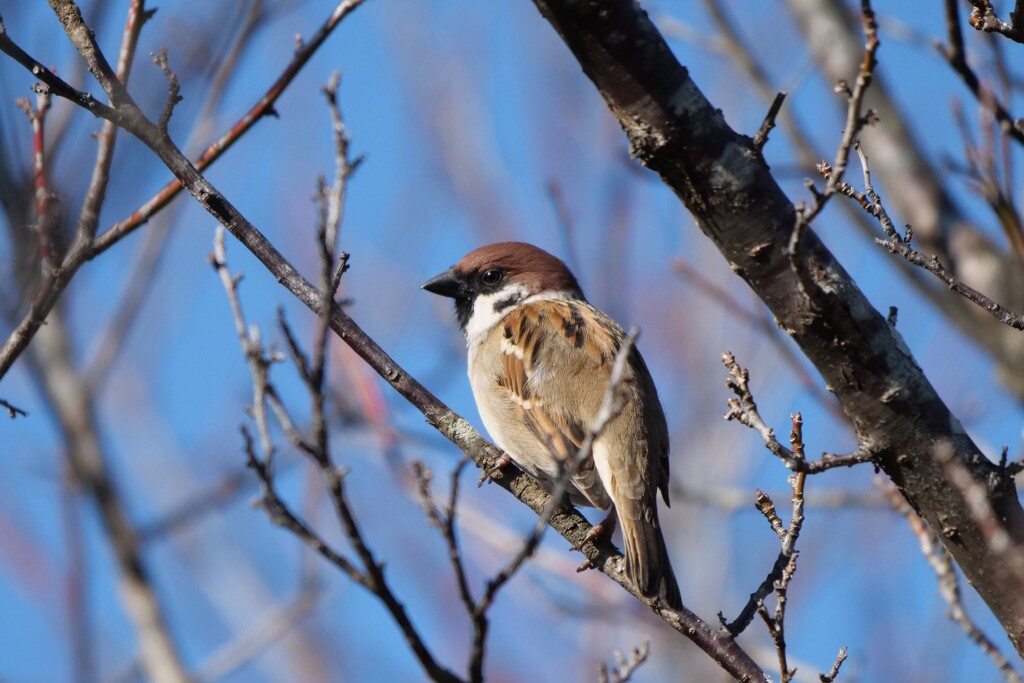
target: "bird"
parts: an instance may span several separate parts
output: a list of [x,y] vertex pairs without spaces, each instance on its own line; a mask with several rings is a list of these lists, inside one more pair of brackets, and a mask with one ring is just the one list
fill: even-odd
[[[614,361],[627,336],[622,327],[586,299],[574,275],[563,261],[538,247],[522,242],[499,242],[472,250],[452,267],[422,284],[422,290],[454,300],[456,317],[467,342],[469,380],[480,416],[490,436],[518,467],[552,493],[591,429],[610,382]],[[617,516],[623,539],[625,573],[638,592],[680,610],[681,600],[658,515],[658,491],[669,506],[669,435],[665,417],[652,376],[635,345],[628,352],[622,386],[625,399],[621,411],[594,437],[591,454],[572,477],[567,492],[571,503],[610,511],[607,519],[594,529],[610,534]]]

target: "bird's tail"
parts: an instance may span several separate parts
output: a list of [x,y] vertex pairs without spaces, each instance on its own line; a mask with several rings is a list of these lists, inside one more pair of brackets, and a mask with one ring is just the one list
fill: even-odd
[[658,520],[656,506],[636,506],[645,508],[636,515],[630,515],[626,510],[619,510],[619,519],[624,539],[626,573],[639,592],[648,597],[660,597],[666,606],[677,610],[682,607],[680,592],[671,565],[666,544]]

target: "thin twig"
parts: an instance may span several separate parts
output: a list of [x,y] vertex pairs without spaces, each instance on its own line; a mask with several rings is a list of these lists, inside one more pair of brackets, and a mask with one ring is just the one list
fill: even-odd
[[[795,561],[796,554],[795,545],[800,533],[804,519],[804,486],[806,474],[800,471],[790,476],[792,492],[792,516],[788,529],[779,517],[771,498],[759,489],[755,489],[755,506],[765,517],[780,540],[780,552],[771,570],[765,579],[750,596],[747,603],[735,620],[727,623],[722,613],[718,615],[720,622],[725,630],[735,637],[746,629],[763,604],[763,600],[774,590],[777,594],[781,583],[787,575],[787,570]],[[804,448],[802,436],[802,416],[797,412],[791,417],[793,425],[790,438],[794,460],[804,460]],[[778,626],[781,630],[781,616]],[[782,585],[783,592],[786,585]]]
[[87,67],[105,92],[115,108],[125,105],[136,106],[123,83],[109,63],[96,41],[95,33],[87,27],[76,3],[71,0],[48,0],[50,6],[63,26],[70,41],[85,59]]
[[832,165],[820,162],[818,169],[826,181],[824,189],[820,192],[808,181],[808,188],[812,193],[811,205],[801,207],[797,212],[797,220],[790,246],[790,257],[795,259],[801,231],[806,228],[821,211],[830,198],[838,191],[839,184],[843,181],[851,150],[861,130],[866,126],[874,123],[877,117],[874,111],[863,112],[863,101],[872,82],[879,44],[876,19],[869,0],[861,0],[861,16],[865,37],[864,54],[852,88],[846,81],[839,81],[834,88],[837,93],[844,94],[847,100],[846,117],[842,135]]
[[40,281],[45,283],[51,278],[54,270],[58,267],[59,259],[56,231],[58,218],[57,212],[51,209],[57,204],[48,180],[45,125],[52,98],[48,92],[36,92],[36,108],[31,106],[27,99],[19,99],[15,102],[25,113],[31,125],[33,134],[33,165],[35,208],[36,219],[34,228],[37,235],[39,259],[41,268]]
[[[796,571],[798,551],[794,548],[804,520],[803,513],[805,474],[798,472],[788,478],[792,488],[792,517],[788,529],[784,527],[776,512],[772,501],[758,490],[757,506],[779,537],[781,548],[779,558],[765,583],[770,582],[770,588],[766,590],[764,584],[753,594],[744,611],[734,624],[726,625],[723,619],[723,627],[727,629],[731,627],[742,629],[746,627],[753,615],[750,610],[760,616],[766,625],[777,655],[782,683],[788,683],[795,675],[796,669],[790,667],[787,655],[785,633],[785,616],[788,599],[788,587]],[[802,457],[803,448],[802,437],[802,420],[799,414],[794,414],[791,436],[793,451]],[[763,600],[772,589],[775,593],[776,602],[775,608],[770,615]]]
[[928,257],[918,251],[911,246],[913,230],[908,225],[903,236],[898,233],[871,181],[870,169],[867,156],[858,143],[855,147],[862,166],[865,191],[861,193],[847,183],[840,184],[839,193],[857,202],[868,213],[877,219],[886,237],[874,239],[875,244],[883,247],[891,253],[899,255],[911,263],[932,273],[950,288],[988,312],[999,321],[1015,329],[1024,331],[1024,317],[1015,313],[964,283],[949,272],[935,256]]
[[9,418],[13,419],[18,416],[27,417],[29,413],[23,409],[16,406],[3,399],[0,399],[0,408],[3,408],[7,410]]
[[905,517],[918,541],[922,553],[938,579],[939,594],[949,607],[949,616],[993,663],[1009,683],[1024,683],[1024,679],[1013,668],[994,642],[975,624],[967,614],[962,601],[959,583],[950,555],[944,548],[933,530],[910,506],[894,485],[885,480],[882,487],[889,497],[893,507]]
[[[249,466],[255,471],[262,485],[261,505],[272,522],[285,528],[378,598],[388,611],[405,638],[407,643],[428,676],[439,683],[456,683],[461,679],[437,662],[385,578],[383,565],[379,563],[370,549],[348,503],[344,488],[344,472],[335,466],[331,460],[325,427],[316,428],[312,441],[302,440],[320,471],[341,527],[358,560],[358,565],[332,548],[307,524],[298,518],[276,491],[271,463],[275,448],[269,437],[267,414],[261,405],[277,395],[269,381],[267,371],[275,357],[264,350],[257,326],[247,326],[238,297],[237,286],[240,278],[228,272],[222,229],[218,227],[214,243],[214,253],[210,259],[219,274],[230,302],[236,330],[253,379],[254,389],[253,417],[261,437],[261,451],[258,456],[250,432],[243,426],[241,431]],[[325,402],[322,385],[322,376],[311,372],[309,362],[296,363],[315,409],[320,412],[319,417],[314,416],[314,424],[326,424],[323,413]],[[297,356],[305,356],[295,343]]]
[[[77,253],[86,245],[91,244],[97,230],[100,214],[109,182],[110,172],[119,128],[110,120],[104,122],[97,136],[97,150],[89,185],[78,216],[76,234],[76,246],[70,250],[72,254]],[[142,27],[155,10],[145,10],[145,0],[130,0],[122,41],[117,61],[116,74],[119,81],[124,84],[128,83]]]
[[961,78],[974,95],[978,102],[990,110],[998,122],[1003,133],[1019,143],[1024,145],[1024,126],[1010,114],[1005,105],[995,97],[990,88],[983,84],[976,73],[967,62],[965,46],[960,24],[958,4],[957,0],[945,0],[946,20],[948,43],[938,47],[952,68]]
[[873,461],[874,450],[863,444],[851,454],[839,455],[825,453],[818,461],[808,461],[782,445],[776,438],[773,430],[761,417],[749,387],[749,373],[737,363],[732,353],[726,351],[722,356],[722,361],[731,375],[726,381],[726,386],[733,391],[736,397],[728,400],[729,411],[722,417],[727,420],[735,420],[757,431],[769,451],[778,458],[792,471],[810,474],[814,474],[839,467],[848,467]]
[[646,662],[650,652],[650,640],[645,640],[640,647],[633,648],[627,659],[622,651],[617,649],[613,652],[617,665],[610,668],[606,663],[600,662],[598,670],[598,683],[627,683],[638,669]]
[[233,640],[211,653],[197,668],[194,679],[196,683],[213,683],[221,680],[264,652],[272,644],[293,633],[301,621],[314,610],[323,593],[323,588],[316,580],[307,582],[301,586],[298,593],[284,604],[276,607],[268,614]]
[[431,490],[432,473],[420,462],[414,462],[413,466],[420,502],[427,516],[429,522],[441,531],[449,554],[449,558],[456,580],[460,601],[470,620],[472,628],[471,642],[467,667],[469,682],[480,683],[484,680],[483,666],[486,649],[486,638],[489,628],[488,608],[473,598],[467,577],[455,528],[460,476],[466,465],[471,461],[465,457],[452,471],[446,510],[439,510],[433,501]]
[[371,581],[352,561],[331,547],[317,534],[293,513],[290,509],[280,498],[274,485],[273,477],[265,464],[265,454],[257,455],[254,442],[247,428],[242,425],[240,432],[243,438],[247,464],[256,474],[262,486],[262,494],[255,504],[264,510],[271,522],[286,529],[344,573],[354,582],[371,590]]
[[151,59],[164,75],[168,83],[168,96],[163,109],[157,123],[157,127],[163,136],[169,137],[168,126],[175,107],[182,99],[180,92],[180,84],[176,75],[169,66],[166,47],[161,47],[160,52],[151,54]]
[[775,122],[787,94],[786,92],[779,91],[775,97],[759,129],[753,138],[752,143],[755,150],[762,152],[764,147],[768,141],[769,132],[775,127]]
[[841,667],[847,656],[847,647],[840,647],[836,658],[829,672],[824,674],[819,674],[819,679],[820,683],[834,683],[839,673]]
[[[295,52],[292,59],[256,103],[237,121],[210,145],[193,163],[200,172],[213,164],[259,121],[266,117],[277,117],[275,105],[289,85],[345,17],[360,6],[366,0],[341,0],[310,39],[303,42]],[[115,224],[99,235],[92,251],[94,256],[105,250],[146,223],[152,216],[180,194],[183,188],[181,181],[175,178],[129,216]]]
[[[82,214],[78,230],[79,238],[52,279],[41,287],[27,312],[0,348],[0,379],[4,376],[29,343],[80,267],[140,227],[181,192],[184,186],[180,178],[171,182],[127,218],[112,226],[93,240],[98,210],[106,185],[106,176],[109,172],[109,161],[103,169],[98,160],[85,206],[93,207],[93,211]],[[362,4],[365,0],[341,0],[315,34],[296,51],[291,61],[257,103],[224,134],[208,147],[195,163],[196,168],[204,169],[215,161],[258,121],[266,116],[275,115],[274,104],[300,71],[344,18]],[[126,120],[119,110],[95,99],[91,94],[75,89],[29,55],[10,39],[0,17],[0,50],[10,56],[41,80],[48,91],[75,103],[118,127],[125,127]],[[122,46],[122,56],[128,64],[138,35],[135,28],[150,14],[140,5],[131,5],[130,12],[140,12],[142,20],[129,23],[133,31],[129,50]],[[118,74],[123,83],[127,76],[126,71]],[[108,154],[112,156],[113,140]],[[101,148],[104,139],[101,130]],[[89,196],[98,198],[90,202]]]

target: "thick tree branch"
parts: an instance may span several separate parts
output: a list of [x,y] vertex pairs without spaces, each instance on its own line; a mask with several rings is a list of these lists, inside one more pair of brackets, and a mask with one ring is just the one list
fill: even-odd
[[986,459],[936,393],[906,347],[812,230],[807,231],[795,255],[787,250],[796,220],[794,207],[776,183],[749,139],[734,132],[698,89],[639,6],[627,0],[607,1],[533,0],[565,42],[624,129],[634,155],[677,193],[706,235],[715,243],[733,270],[749,284],[818,369],[843,406],[862,445],[877,454],[877,462],[926,520],[947,530],[944,543],[1008,633],[1020,653],[1024,651],[1024,590],[992,553],[968,506],[932,456],[936,443],[950,443],[956,458],[985,490],[1015,545],[1024,542],[1024,516],[1012,481]]
[[[916,133],[909,116],[897,105],[892,87],[881,74],[876,74],[866,104],[877,111],[881,125],[872,127],[870,136],[876,174],[889,195],[893,211],[913,226],[920,250],[938,257],[958,279],[993,296],[1011,309],[1024,308],[1024,290],[1017,283],[1023,271],[1015,256],[1003,253],[963,209],[949,186],[948,174],[933,164],[922,137]],[[963,332],[997,361],[1000,380],[1014,392],[1019,400],[1024,400],[1024,355],[1017,331],[1008,328],[960,297],[949,296],[950,291],[915,267],[901,270],[915,288],[944,313]],[[827,82],[852,78],[862,57],[862,36],[846,4],[829,0],[784,0]],[[934,100],[928,106],[943,107],[942,101]]]
[[[324,315],[323,297],[229,201],[210,184],[172,142],[161,135],[157,126],[130,104],[122,104],[110,118],[141,140],[164,162],[189,193],[257,257],[283,285],[316,314]],[[685,608],[677,612],[660,606],[636,593],[622,570],[621,555],[610,543],[586,541],[590,524],[576,510],[561,508],[552,515],[550,525],[581,550],[593,565],[658,613],[674,628],[713,656],[715,660],[735,677],[742,680],[765,680],[765,674],[728,634],[718,631]],[[421,410],[429,422],[475,460],[479,467],[492,466],[501,453],[483,439],[465,420],[455,414],[401,368],[337,305],[329,311],[331,329],[400,393]],[[525,474],[499,478],[497,482],[540,515],[548,507],[549,495]]]
[[934,572],[938,581],[939,593],[949,608],[948,615],[992,662],[1009,683],[1024,683],[1020,675],[1014,670],[1000,650],[972,620],[968,615],[962,601],[958,578],[949,555],[942,547],[935,531],[924,522],[899,495],[893,486],[884,481],[881,487],[890,498],[895,509],[906,518],[912,531],[918,539],[921,552]]

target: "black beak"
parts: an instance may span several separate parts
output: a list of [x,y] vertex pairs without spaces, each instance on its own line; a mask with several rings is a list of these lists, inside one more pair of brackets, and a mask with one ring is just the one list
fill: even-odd
[[463,281],[455,275],[453,271],[449,269],[424,283],[420,288],[430,292],[442,296],[453,298],[457,298],[463,294],[465,290],[465,286]]

